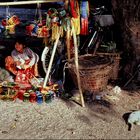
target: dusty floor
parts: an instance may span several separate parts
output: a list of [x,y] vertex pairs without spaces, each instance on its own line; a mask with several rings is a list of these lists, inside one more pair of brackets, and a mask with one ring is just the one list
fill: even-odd
[[83,108],[77,104],[71,101],[66,101],[59,99],[55,99],[49,104],[44,103],[40,105],[36,103],[21,102],[20,99],[14,102],[10,101],[4,101],[0,100],[0,139],[43,139],[47,138],[52,139],[140,139],[140,126],[135,126],[132,131],[128,131],[128,126],[127,126],[123,117],[124,114],[136,109],[137,109],[137,105],[140,100],[140,91],[136,92],[129,95],[127,91],[122,91],[120,95],[113,99],[108,100],[103,102],[94,102],[90,104],[86,104],[86,108]]

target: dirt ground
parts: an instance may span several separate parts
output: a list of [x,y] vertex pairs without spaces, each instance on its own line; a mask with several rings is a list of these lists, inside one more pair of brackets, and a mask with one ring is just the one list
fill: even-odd
[[140,139],[140,126],[136,126],[130,131],[128,131],[128,126],[125,121],[123,116],[125,116],[124,114],[137,109],[138,104],[140,101],[140,91],[134,92],[121,91],[121,93],[113,96],[109,95],[103,98],[106,98],[98,101],[94,101],[91,103],[86,103],[86,107],[84,108],[77,104],[72,101],[59,99],[58,98],[54,99],[51,103],[45,104],[47,103],[40,104],[27,102],[23,102],[19,100],[14,101],[4,101],[0,100],[0,139]]

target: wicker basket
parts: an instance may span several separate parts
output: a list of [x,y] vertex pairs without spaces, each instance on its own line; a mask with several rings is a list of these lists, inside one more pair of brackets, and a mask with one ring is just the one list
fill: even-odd
[[[81,85],[83,92],[85,91],[98,92],[104,90],[106,87],[108,82],[109,76],[110,71],[112,70],[112,66],[109,59],[105,59],[108,60],[103,64],[102,64],[98,61],[100,64],[94,65],[95,61],[94,60],[96,56],[89,55],[79,56],[79,71],[80,75]],[[77,86],[77,82],[76,69],[74,62],[74,60],[71,60],[68,65],[70,73],[76,86]],[[99,60],[103,58],[98,56]],[[92,62],[90,61],[93,60]]]
[[121,57],[120,56],[121,53],[96,53],[97,55],[104,56],[108,56],[111,60],[113,62],[112,65],[112,73],[111,71],[110,79],[115,80],[119,79],[118,78],[118,76],[120,61]]
[[[7,87],[5,88],[6,87],[2,88],[1,86],[0,90],[1,89],[0,95],[0,99],[5,100],[14,100],[16,96],[17,93],[12,89],[10,88],[12,87],[8,88]],[[14,92],[13,93],[13,91],[14,91]]]

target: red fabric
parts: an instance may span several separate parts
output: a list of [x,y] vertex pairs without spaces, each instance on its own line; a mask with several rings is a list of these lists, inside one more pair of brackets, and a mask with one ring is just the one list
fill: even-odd
[[1,23],[2,23],[3,26],[6,26],[7,25],[6,20],[7,19],[3,19]]
[[18,70],[16,77],[15,82],[24,84],[28,84],[29,83],[29,79],[31,79],[34,75],[34,68],[32,67],[33,68],[28,68],[24,70]]
[[[37,65],[32,66],[31,68],[23,69],[17,69],[15,66],[13,58],[11,56],[7,56],[9,57],[6,57],[5,62],[6,64],[5,65],[6,69],[13,73],[15,76],[16,74],[15,82],[25,84],[29,84],[29,79],[33,78],[35,74],[36,76],[37,74],[37,70],[35,69],[36,67],[35,66]],[[28,62],[30,61],[26,60],[26,64],[30,63]]]
[[77,10],[75,4],[76,6],[76,4],[75,0],[70,0],[70,4],[71,12],[72,17],[77,18],[78,16],[77,12],[75,11]]
[[83,35],[88,35],[89,34],[88,29],[88,19],[86,18],[87,19],[81,18],[81,29],[80,34]]

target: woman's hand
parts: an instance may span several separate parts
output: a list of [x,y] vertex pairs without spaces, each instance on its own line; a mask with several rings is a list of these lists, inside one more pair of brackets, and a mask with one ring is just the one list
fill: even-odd
[[26,69],[29,68],[29,65],[24,64],[23,66],[22,64],[22,69]]
[[21,64],[21,62],[19,61],[15,61],[16,66],[20,66]]

